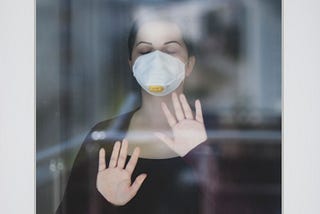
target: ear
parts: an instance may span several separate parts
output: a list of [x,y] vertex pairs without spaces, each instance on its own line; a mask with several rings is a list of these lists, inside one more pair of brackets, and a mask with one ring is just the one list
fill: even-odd
[[130,59],[128,59],[128,63],[130,71],[132,72],[132,60]]
[[186,65],[186,75],[187,77],[192,73],[196,60],[194,56],[190,56],[192,57],[189,57],[188,63]]

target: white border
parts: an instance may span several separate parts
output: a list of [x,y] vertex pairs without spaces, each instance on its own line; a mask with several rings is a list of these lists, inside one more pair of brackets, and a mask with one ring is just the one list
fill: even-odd
[[[283,4],[283,32],[284,40],[283,44],[284,50],[283,66],[284,70],[283,91],[284,110],[283,119],[283,210],[285,214],[305,213],[310,214],[320,213],[320,145],[320,32],[319,28],[320,12],[319,1],[315,0],[296,1],[286,0]],[[1,0],[0,5],[0,115],[0,191],[1,213],[35,213],[35,140],[34,130],[35,120],[34,65],[34,28],[35,2],[31,0],[18,1],[14,0]]]
[[16,1],[18,0],[1,0],[0,3],[0,103],[0,205],[0,213],[12,214],[19,213],[34,213],[35,205],[35,142],[34,127],[35,117],[34,70],[34,15],[35,11],[34,2],[30,0]]
[[310,214],[316,214],[320,213],[320,110],[320,24],[320,2],[316,0],[298,1],[288,0],[284,2],[284,11],[283,15],[284,19],[284,40],[283,44],[284,50],[284,56],[283,60],[284,74],[283,89],[284,87],[283,130],[283,167],[283,211],[287,214],[303,213]]

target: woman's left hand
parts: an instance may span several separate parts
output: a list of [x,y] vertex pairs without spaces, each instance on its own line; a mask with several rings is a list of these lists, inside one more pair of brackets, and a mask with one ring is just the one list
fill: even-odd
[[195,101],[195,106],[196,112],[194,116],[190,107],[184,94],[180,94],[179,99],[176,93],[172,93],[172,100],[175,112],[175,116],[172,114],[165,103],[161,104],[163,111],[172,130],[173,134],[173,139],[166,135],[162,133],[156,132],[155,135],[167,145],[175,152],[182,157],[186,155],[187,153],[207,139],[207,134],[205,129],[200,101],[198,100]]

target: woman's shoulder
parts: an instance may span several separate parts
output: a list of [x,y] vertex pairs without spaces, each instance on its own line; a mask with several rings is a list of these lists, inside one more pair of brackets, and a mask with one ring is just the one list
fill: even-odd
[[101,121],[97,123],[91,128],[86,137],[82,145],[82,146],[86,148],[87,151],[96,150],[102,147],[108,146],[112,146],[113,145],[115,141],[120,140],[124,137],[126,130],[131,118],[135,111],[131,111],[129,112],[123,113]]
[[117,128],[121,128],[124,125],[129,122],[132,116],[136,111],[137,110],[132,110],[134,111],[131,111],[123,113],[113,116],[112,117],[101,121],[95,124],[92,128],[90,132],[97,131],[105,130],[113,128],[113,129]]

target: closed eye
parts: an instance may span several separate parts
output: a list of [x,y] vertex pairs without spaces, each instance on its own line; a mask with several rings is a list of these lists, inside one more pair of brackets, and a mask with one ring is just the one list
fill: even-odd
[[139,54],[142,55],[150,53],[152,51],[140,51]]
[[168,54],[172,55],[178,53],[176,51],[168,50],[164,50],[166,51],[162,51]]

